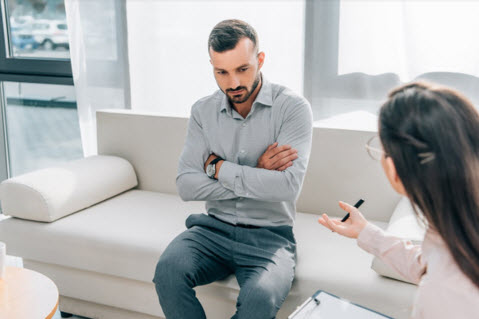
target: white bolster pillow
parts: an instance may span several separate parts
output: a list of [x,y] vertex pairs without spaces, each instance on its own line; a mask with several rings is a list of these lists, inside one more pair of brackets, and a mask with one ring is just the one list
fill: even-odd
[[132,188],[138,185],[136,174],[132,166],[127,160],[113,156],[91,156],[55,167],[38,170],[3,181],[0,185],[0,197],[3,214],[23,219],[47,222],[51,222],[100,202]]
[[[405,197],[400,200],[393,213],[386,231],[390,234],[403,239],[409,240],[414,244],[421,245],[425,235],[425,228],[419,224],[410,202],[408,198]],[[402,281],[411,283],[388,265],[382,262],[379,258],[375,257],[373,260],[371,268],[381,275]]]

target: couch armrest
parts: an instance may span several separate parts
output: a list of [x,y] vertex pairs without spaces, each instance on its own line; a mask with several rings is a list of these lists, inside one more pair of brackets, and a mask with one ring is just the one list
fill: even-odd
[[56,167],[38,170],[3,181],[0,185],[0,197],[3,214],[19,218],[38,221],[51,222],[95,204],[134,187],[138,184],[135,172],[131,164],[124,159],[112,156],[93,156],[69,162]]
[[[400,200],[393,213],[386,231],[394,236],[405,239],[410,240],[415,244],[422,244],[425,234],[425,228],[419,223],[417,218],[409,201],[409,199],[404,197]],[[399,274],[389,266],[382,262],[379,258],[375,257],[373,260],[371,268],[381,275],[406,282],[410,282]]]

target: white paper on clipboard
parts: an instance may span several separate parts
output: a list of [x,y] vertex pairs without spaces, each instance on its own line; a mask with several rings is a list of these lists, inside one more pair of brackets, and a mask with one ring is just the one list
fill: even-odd
[[323,291],[318,291],[287,318],[290,319],[379,319],[392,318],[366,308],[356,305]]

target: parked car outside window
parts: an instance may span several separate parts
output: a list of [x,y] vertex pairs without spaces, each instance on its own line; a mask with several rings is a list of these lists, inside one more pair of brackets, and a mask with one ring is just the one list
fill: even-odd
[[36,49],[39,45],[38,44],[31,33],[31,31],[32,30],[19,27],[12,27],[11,30],[11,42],[13,46],[15,49],[20,50],[28,51]]
[[35,20],[32,25],[32,34],[36,42],[46,50],[53,50],[59,47],[69,49],[68,34],[67,25],[65,21],[61,20]]

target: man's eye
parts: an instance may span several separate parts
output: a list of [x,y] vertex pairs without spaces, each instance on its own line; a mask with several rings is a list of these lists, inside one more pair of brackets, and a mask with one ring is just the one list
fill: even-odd
[[240,72],[244,72],[248,70],[248,68],[242,68],[241,67]]
[[222,74],[226,74],[226,72],[224,71],[217,71],[217,74],[224,75]]

